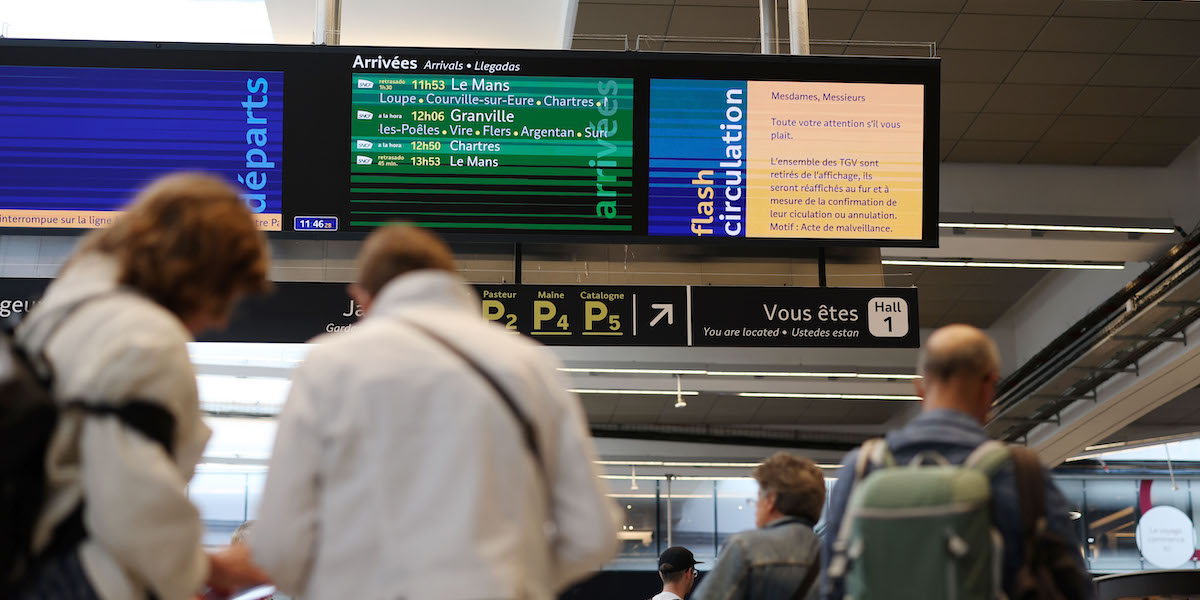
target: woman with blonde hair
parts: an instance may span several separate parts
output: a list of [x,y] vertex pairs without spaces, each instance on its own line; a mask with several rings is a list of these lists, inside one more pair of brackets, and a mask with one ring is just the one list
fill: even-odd
[[[225,325],[236,302],[244,294],[267,290],[267,246],[246,206],[233,188],[216,176],[188,173],[163,177],[144,190],[111,227],[86,235],[40,302],[17,330],[17,340],[28,352],[41,357],[53,374],[52,393],[59,404],[82,403],[81,409],[63,408],[46,455],[47,497],[34,529],[33,550],[41,556],[22,598],[189,599],[206,584],[223,592],[260,581],[262,576],[236,553],[207,555],[201,545],[203,527],[197,510],[189,501],[185,489],[211,432],[201,420],[196,382],[185,344],[203,331]],[[108,411],[135,403],[148,404],[174,420],[164,436],[150,436]]]

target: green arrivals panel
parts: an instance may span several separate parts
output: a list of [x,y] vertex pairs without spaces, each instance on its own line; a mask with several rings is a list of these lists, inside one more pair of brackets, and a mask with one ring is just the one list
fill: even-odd
[[351,228],[368,228],[395,221],[407,221],[446,230],[605,233],[633,231],[633,80],[628,78],[371,74],[352,75],[350,211]]

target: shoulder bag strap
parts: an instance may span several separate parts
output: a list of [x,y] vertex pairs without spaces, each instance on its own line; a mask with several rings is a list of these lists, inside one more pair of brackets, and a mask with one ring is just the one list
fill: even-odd
[[811,587],[814,584],[819,573],[820,563],[819,556],[809,564],[805,577],[800,586],[796,591],[794,596],[794,600],[805,600]]
[[1021,510],[1024,539],[1027,548],[1044,523],[1045,513],[1045,485],[1040,460],[1035,452],[1025,447],[1015,446],[1011,450],[1017,491]]
[[536,430],[532,423],[522,411],[517,403],[491,373],[484,369],[472,358],[446,339],[428,328],[413,321],[403,319],[402,322],[419,331],[444,347],[456,356],[478,374],[496,392],[517,422],[524,442],[535,462],[539,471],[545,476],[545,466],[543,460],[543,455],[538,444]]

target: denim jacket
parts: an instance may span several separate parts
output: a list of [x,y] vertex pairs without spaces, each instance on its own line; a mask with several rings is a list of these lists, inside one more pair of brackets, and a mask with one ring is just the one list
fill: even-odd
[[727,540],[714,567],[702,580],[699,587],[692,596],[693,600],[725,600],[742,599],[765,600],[791,600],[804,597],[799,589],[813,564],[819,562],[819,540],[812,528],[812,523],[803,518],[783,517],[768,524],[763,528],[735,534]]

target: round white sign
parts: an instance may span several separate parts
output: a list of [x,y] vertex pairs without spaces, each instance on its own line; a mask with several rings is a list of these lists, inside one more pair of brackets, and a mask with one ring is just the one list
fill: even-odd
[[1156,506],[1143,514],[1136,527],[1136,543],[1145,560],[1158,568],[1167,569],[1175,569],[1185,564],[1192,558],[1196,551],[1195,534],[1192,521],[1183,511],[1171,506]]

